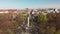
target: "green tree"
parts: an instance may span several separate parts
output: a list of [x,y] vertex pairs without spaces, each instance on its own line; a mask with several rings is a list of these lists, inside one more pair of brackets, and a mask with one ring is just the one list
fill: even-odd
[[21,22],[25,21],[24,20],[24,15],[20,13],[19,12],[18,16]]
[[42,13],[39,13],[38,16],[38,22],[46,22],[47,18],[45,17],[47,16]]
[[51,34],[55,34],[56,30],[56,29],[53,25],[51,28],[50,26],[48,33]]
[[19,13],[15,19],[15,22],[19,23],[18,24],[18,25],[22,25],[24,20],[24,15],[20,13]]
[[14,34],[14,33],[11,29],[7,29],[5,33],[8,34]]
[[38,15],[38,19],[37,20],[39,24],[37,25],[41,28],[39,28],[41,33],[44,34],[45,32],[46,24],[47,18],[45,14],[43,13],[39,13]]
[[55,34],[60,34],[60,30],[57,30]]

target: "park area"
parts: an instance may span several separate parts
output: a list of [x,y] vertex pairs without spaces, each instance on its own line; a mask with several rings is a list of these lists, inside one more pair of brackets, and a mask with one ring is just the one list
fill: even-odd
[[[28,21],[27,16],[29,15],[27,14],[26,16],[20,13],[16,14],[10,13],[1,13],[0,16],[0,34],[60,34],[60,13],[54,13],[50,12],[52,13],[47,13],[47,15],[45,15],[42,13],[40,13],[36,16],[33,15],[33,16],[32,15],[30,20],[29,21],[30,24],[29,27],[27,25]],[[28,28],[30,29],[26,29],[27,26]],[[31,18],[33,17],[34,17],[35,18]]]

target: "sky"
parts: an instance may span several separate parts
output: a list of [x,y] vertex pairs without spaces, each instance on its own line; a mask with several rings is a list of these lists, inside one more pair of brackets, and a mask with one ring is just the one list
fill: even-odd
[[31,8],[60,8],[60,0],[0,0],[0,9],[18,9]]

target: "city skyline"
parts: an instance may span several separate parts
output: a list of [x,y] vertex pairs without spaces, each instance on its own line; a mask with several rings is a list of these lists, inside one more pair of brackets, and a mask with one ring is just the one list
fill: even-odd
[[60,0],[0,0],[0,9],[18,9],[31,8],[60,8]]

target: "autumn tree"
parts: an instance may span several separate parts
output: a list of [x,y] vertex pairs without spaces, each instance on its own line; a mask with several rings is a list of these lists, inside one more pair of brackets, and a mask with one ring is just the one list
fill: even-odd
[[48,28],[49,31],[46,31],[50,34],[54,34],[56,31],[56,13],[50,12],[52,13],[48,13],[47,16],[47,26],[49,26],[49,30]]

